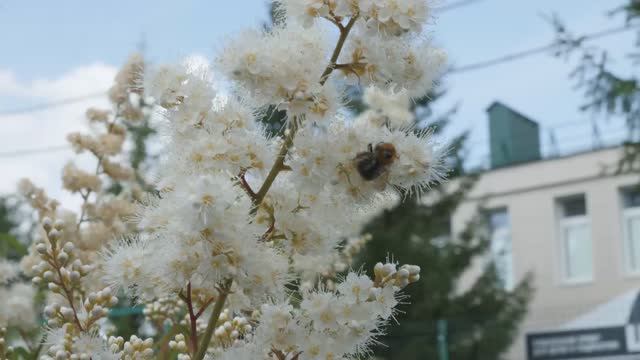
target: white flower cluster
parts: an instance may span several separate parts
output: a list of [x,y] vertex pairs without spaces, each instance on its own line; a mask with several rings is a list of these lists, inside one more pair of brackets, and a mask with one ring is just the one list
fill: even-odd
[[19,275],[19,267],[17,263],[4,259],[0,259],[0,286],[5,285],[17,278]]
[[[143,97],[141,83],[144,63],[141,57],[134,54],[116,76],[115,83],[109,92],[112,110],[91,108],[85,113],[92,133],[71,133],[67,138],[77,153],[90,153],[96,160],[95,170],[88,172],[70,162],[62,170],[62,186],[67,190],[80,196],[83,201],[78,213],[63,209],[57,200],[49,198],[45,192],[26,179],[20,182],[19,191],[37,213],[42,226],[36,229],[28,254],[21,259],[20,266],[24,275],[31,277],[33,284],[41,286],[38,296],[44,295],[44,316],[47,340],[39,346],[34,346],[43,336],[32,329],[37,328],[34,308],[41,306],[34,301],[37,292],[33,287],[14,281],[17,274],[15,265],[0,262],[0,285],[10,285],[0,288],[0,325],[8,326],[11,333],[20,330],[23,342],[13,340],[12,345],[16,345],[29,353],[28,358],[36,357],[39,352],[42,359],[131,359],[149,355],[151,349],[128,353],[126,345],[120,353],[113,353],[103,337],[98,336],[98,331],[106,329],[105,317],[118,300],[102,281],[100,250],[114,239],[135,231],[135,224],[129,221],[135,210],[134,202],[141,194],[145,180],[134,168],[132,159],[126,158],[125,147],[128,134],[138,128],[149,115],[148,99]],[[4,358],[9,348],[3,349],[4,344],[0,344],[0,358]]]
[[365,353],[371,344],[372,338],[380,332],[380,328],[393,314],[399,299],[398,291],[408,283],[419,280],[419,268],[412,266],[404,266],[397,271],[395,263],[379,264],[375,268],[375,277],[373,281],[367,276],[350,272],[344,281],[338,285],[337,291],[325,291],[321,290],[305,293],[299,309],[294,308],[288,304],[264,305],[255,341],[272,347],[273,351],[284,355],[299,354],[306,359],[339,359],[350,355],[354,356]]
[[[441,151],[435,149],[428,132],[411,128],[412,117],[408,111],[410,96],[421,96],[428,91],[444,57],[427,46],[415,46],[414,37],[429,14],[425,1],[353,1],[281,1],[289,17],[268,32],[246,32],[229,44],[213,66],[230,80],[232,96],[221,96],[213,89],[209,67],[184,65],[161,67],[146,80],[145,94],[155,98],[169,150],[162,162],[156,189],[139,208],[136,215],[137,233],[104,251],[104,280],[147,302],[179,298],[186,307],[182,324],[187,331],[173,337],[171,346],[184,359],[202,360],[207,353],[215,359],[330,359],[364,355],[386,322],[392,317],[403,287],[419,279],[419,268],[407,264],[399,268],[393,263],[375,265],[374,278],[352,272],[334,286],[294,287],[295,280],[303,280],[310,268],[304,259],[343,260],[338,245],[358,235],[362,227],[377,211],[398,200],[399,192],[418,192],[442,177]],[[372,109],[352,120],[340,108],[345,82],[330,76],[337,71],[362,77],[370,87],[365,98]],[[280,136],[269,137],[258,119],[267,104],[286,110],[287,121]],[[322,26],[305,20],[303,26],[294,20],[303,16],[326,18],[340,30],[335,46],[331,46]],[[295,295],[303,298],[299,304],[290,300]],[[350,244],[350,250],[361,246]]]
[[0,327],[7,327],[16,328],[24,330],[32,330],[37,327],[36,317],[33,311],[34,307],[36,292],[34,288],[29,284],[20,282],[16,282],[6,287],[0,288],[0,302],[3,306],[0,306]]
[[[322,88],[318,83],[318,77],[324,69],[323,63],[329,48],[328,43],[318,28],[305,29],[296,26],[280,27],[271,32],[247,31],[240,34],[237,39],[230,43],[218,60],[221,69],[246,89],[253,91],[252,96],[264,96],[266,101],[277,104],[282,101],[309,96],[313,91]],[[286,54],[295,54],[299,56],[282,56]]]
[[423,0],[279,0],[286,10],[287,14],[296,19],[306,26],[312,25],[315,19],[319,17],[330,19],[359,16],[363,18],[366,26],[373,30],[384,33],[395,34],[410,31],[420,31],[430,14],[427,1]]

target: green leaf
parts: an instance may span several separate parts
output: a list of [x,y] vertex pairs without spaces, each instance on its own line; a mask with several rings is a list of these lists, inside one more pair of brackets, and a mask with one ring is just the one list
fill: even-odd
[[27,248],[22,244],[18,240],[15,236],[7,233],[0,233],[0,256],[5,257],[12,255],[24,256],[27,252]]
[[17,347],[19,348],[14,348],[13,351],[9,357],[10,360],[19,360],[32,359],[33,357],[31,353],[26,349],[21,347]]

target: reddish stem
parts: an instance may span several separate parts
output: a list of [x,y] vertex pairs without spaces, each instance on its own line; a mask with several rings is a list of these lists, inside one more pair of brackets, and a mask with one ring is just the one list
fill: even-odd
[[196,325],[197,317],[193,310],[192,293],[191,288],[191,284],[189,281],[187,284],[187,295],[179,294],[180,298],[187,304],[189,314],[190,322],[190,328],[191,336],[190,336],[192,352],[190,353],[195,354],[197,351],[198,345],[197,330]]
[[252,189],[246,180],[245,176],[246,172],[246,169],[243,169],[238,176],[240,183],[241,186],[253,200],[256,196],[256,194]]
[[197,320],[202,314],[203,314],[206,309],[215,299],[215,297],[211,297],[205,302],[201,308],[196,314],[195,316]]
[[268,239],[268,238],[274,230],[275,226],[275,219],[272,219],[271,223],[270,223],[269,227],[266,231],[261,237],[261,241],[264,241]]

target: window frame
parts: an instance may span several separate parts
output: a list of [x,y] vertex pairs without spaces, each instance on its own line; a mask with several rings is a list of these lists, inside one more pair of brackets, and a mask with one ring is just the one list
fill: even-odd
[[[588,284],[593,282],[595,278],[595,258],[591,222],[589,215],[589,209],[587,201],[587,195],[584,193],[560,197],[555,200],[557,212],[556,213],[557,221],[556,230],[557,242],[559,249],[559,272],[560,284],[569,286],[574,285]],[[590,274],[582,276],[569,276],[569,270],[570,263],[568,256],[568,240],[565,235],[568,227],[576,226],[577,225],[582,225],[587,227],[587,240],[590,246]],[[565,216],[564,202],[577,197],[583,197],[585,204],[585,214],[581,215]]]
[[[640,205],[635,207],[623,207],[621,216],[622,222],[622,232],[624,265],[625,275],[629,276],[640,277],[640,258],[635,259],[636,265],[636,269],[633,269],[631,265],[631,258],[633,254],[630,250],[630,236],[628,228],[628,220],[632,218],[640,218]],[[640,246],[640,239],[639,244]]]
[[[495,265],[497,274],[498,275],[505,290],[510,291],[514,289],[515,285],[514,259],[512,230],[510,214],[507,207],[498,207],[486,211],[489,240],[489,248],[491,259]],[[508,239],[508,244],[506,244],[508,252],[507,254],[501,254],[497,251],[494,250],[494,235],[503,233]],[[505,213],[507,221],[505,226],[494,228],[491,219],[491,215],[502,212]],[[498,262],[505,258],[506,266],[506,272],[503,278],[499,272]]]

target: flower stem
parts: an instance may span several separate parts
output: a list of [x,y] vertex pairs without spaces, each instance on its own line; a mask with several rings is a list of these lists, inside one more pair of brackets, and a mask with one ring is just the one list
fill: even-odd
[[198,351],[193,358],[193,360],[202,360],[205,356],[206,352],[208,348],[214,331],[228,295],[232,284],[233,279],[228,279],[219,290],[219,295],[214,304],[213,310],[208,322],[208,324],[204,334],[203,333],[202,339],[198,347]]
[[341,51],[348,36],[358,17],[357,13],[356,15],[352,16],[346,26],[342,27],[342,26],[339,27],[340,31],[340,36],[337,43],[330,60],[330,62],[321,76],[319,81],[322,86],[327,81],[329,76],[333,71],[336,67],[336,63],[339,57]]
[[261,204],[280,171],[285,170],[284,162],[289,150],[293,144],[294,137],[297,130],[297,120],[295,117],[285,133],[284,143],[282,145],[274,163],[264,182],[254,197],[254,205],[256,212],[258,206]]
[[52,250],[49,263],[55,270],[59,280],[59,286],[65,294],[59,294],[66,298],[70,308],[72,309],[75,324],[80,332],[84,332],[85,330],[82,325],[79,319],[74,303],[75,299],[73,289],[68,287],[62,274],[61,269],[63,265],[58,262],[58,251],[57,242],[52,242],[50,239]]
[[179,295],[182,300],[186,302],[188,310],[190,321],[190,339],[191,353],[193,354],[197,352],[198,346],[198,339],[196,325],[197,318],[194,312],[193,307],[191,286],[191,282],[187,282],[187,294],[186,296],[181,293]]
[[[258,208],[278,175],[282,171],[288,169],[284,162],[293,142],[298,126],[298,119],[294,118],[288,129],[288,133],[285,133],[284,141],[274,164],[267,176],[264,182],[258,191],[252,198],[254,207],[252,214],[256,213]],[[320,78],[319,83],[323,86],[330,75],[336,67],[336,63],[347,38],[359,15],[354,15],[349,21],[346,26],[339,25],[340,35],[328,64]]]

